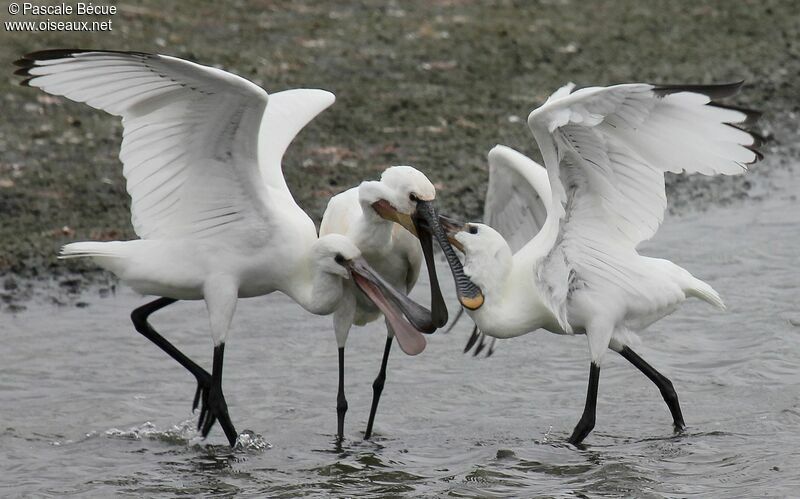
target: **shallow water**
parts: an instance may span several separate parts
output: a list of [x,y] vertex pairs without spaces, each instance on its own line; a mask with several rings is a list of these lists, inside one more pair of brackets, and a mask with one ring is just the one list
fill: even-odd
[[[469,329],[465,320],[452,334],[430,336],[428,349],[416,359],[394,350],[372,442],[361,440],[385,337],[379,325],[353,330],[348,343],[346,377],[349,404],[344,445],[335,447],[336,349],[330,318],[310,316],[281,295],[240,301],[226,353],[225,388],[231,415],[239,430],[254,432],[249,445],[231,454],[217,425],[207,442],[196,437],[190,407],[195,387],[192,377],[132,329],[128,312],[147,300],[124,288],[102,298],[95,291],[84,294],[81,307],[29,302],[25,311],[0,316],[4,342],[0,355],[0,496],[124,495],[158,497],[185,495],[297,497],[301,495],[502,497],[507,496],[589,497],[600,496],[672,497],[681,496],[738,497],[795,495],[800,482],[800,293],[799,174],[781,170],[757,186],[766,197],[669,219],[641,253],[671,259],[715,286],[730,308],[724,314],[694,300],[644,333],[638,352],[675,383],[689,429],[673,437],[669,413],[653,384],[613,353],[602,370],[596,427],[581,451],[564,443],[582,411],[589,360],[584,337],[565,338],[541,332],[498,343],[495,355],[486,360],[460,354]],[[211,347],[202,303],[180,302],[152,316],[154,325],[193,358],[210,365]],[[426,301],[426,287],[418,286],[415,296]],[[452,302],[452,286],[444,288]]]

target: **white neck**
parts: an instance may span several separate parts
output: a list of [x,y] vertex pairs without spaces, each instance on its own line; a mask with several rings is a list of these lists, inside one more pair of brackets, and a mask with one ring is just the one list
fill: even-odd
[[363,212],[363,216],[359,217],[355,225],[348,235],[362,252],[371,253],[375,250],[379,250],[387,247],[391,239],[394,222],[382,218],[372,207],[370,202],[360,198],[359,203]]

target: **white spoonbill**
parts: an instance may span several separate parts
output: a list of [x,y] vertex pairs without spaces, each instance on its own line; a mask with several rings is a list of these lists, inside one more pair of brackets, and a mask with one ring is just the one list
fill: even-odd
[[[321,222],[320,235],[336,233],[345,235],[356,244],[366,261],[394,288],[409,293],[417,281],[423,253],[430,278],[432,320],[428,332],[447,323],[447,312],[438,283],[433,256],[430,221],[426,214],[434,214],[435,187],[424,174],[409,166],[393,166],[384,171],[379,181],[366,181],[331,198]],[[338,435],[342,439],[344,419],[347,403],[344,393],[343,376],[344,350],[351,325],[363,325],[380,318],[380,311],[352,286],[346,286],[348,295],[334,314],[334,326],[339,352],[339,392],[337,401]],[[364,439],[370,438],[378,404],[385,383],[387,362],[394,336],[390,325],[387,321],[387,337],[379,374],[373,382],[373,399]],[[416,354],[418,349],[410,350],[401,343],[401,348],[408,354]],[[397,221],[409,230],[404,229],[392,221]]]
[[[748,165],[760,159],[757,136],[738,127],[753,122],[759,113],[711,102],[735,94],[742,83],[706,86],[673,86],[634,84],[587,88],[573,92],[573,84],[561,88],[529,116],[528,123],[544,159],[546,169],[508,147],[498,146],[490,152],[491,175],[487,197],[497,203],[498,231],[484,224],[443,222],[453,243],[465,253],[464,273],[484,292],[484,306],[467,312],[484,333],[497,338],[515,337],[541,328],[557,334],[586,334],[591,360],[585,409],[568,441],[578,445],[594,427],[597,391],[601,362],[608,348],[621,354],[657,385],[670,411],[677,432],[685,426],[673,384],[636,354],[630,346],[637,332],[674,311],[688,297],[697,297],[722,310],[725,306],[713,288],[670,261],[642,256],[635,251],[638,243],[653,236],[662,221],[666,205],[664,171],[732,175],[744,173]],[[547,217],[538,231],[531,214],[539,202],[547,208]],[[524,235],[529,240],[513,253],[507,239]]]
[[[523,247],[540,229],[547,217],[547,208],[538,192],[549,192],[550,188],[545,171],[540,167],[531,172],[530,180],[535,182],[536,188],[525,180],[513,175],[513,170],[504,173],[501,159],[508,155],[514,156],[509,148],[499,146],[489,154],[489,181],[484,204],[483,223],[496,229],[505,240],[513,254]],[[463,352],[465,353],[475,346],[473,355],[477,357],[486,346],[485,336],[475,324]],[[465,309],[461,308],[445,334],[451,331],[463,315]],[[491,337],[486,355],[488,358],[494,351],[495,337]]]
[[[295,202],[286,185],[281,168],[282,155],[296,134],[315,116],[334,102],[334,95],[324,90],[296,89],[268,95],[262,88],[236,75],[169,56],[132,52],[52,50],[30,53],[15,63],[23,68],[16,73],[30,77],[21,83],[78,101],[122,117],[124,130],[120,156],[131,200],[132,224],[140,240],[72,243],[62,247],[62,258],[89,257],[142,294],[162,297],[132,311],[134,327],[191,372],[198,381],[193,410],[202,402],[198,428],[205,437],[218,419],[232,447],[238,436],[230,419],[222,389],[223,352],[238,298],[253,297],[281,290],[313,314],[332,314],[344,295],[344,282],[350,279],[382,310],[399,340],[417,344],[422,337],[395,309],[400,308],[411,320],[420,318],[420,308],[414,308],[404,294],[391,289],[367,265],[356,246],[343,235],[329,235],[318,239],[313,221]],[[210,375],[155,331],[146,320],[150,314],[180,299],[206,301],[214,347],[213,367]]]

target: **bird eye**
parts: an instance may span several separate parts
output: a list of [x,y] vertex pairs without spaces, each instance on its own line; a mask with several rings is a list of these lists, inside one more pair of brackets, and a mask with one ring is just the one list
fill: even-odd
[[335,262],[341,265],[344,264],[346,259],[341,254],[337,254],[335,257]]
[[418,200],[418,198],[416,194],[412,193],[409,194],[409,199],[413,202],[417,202]]
[[474,226],[470,226],[469,229],[469,233],[472,234],[477,234],[478,232],[478,227]]

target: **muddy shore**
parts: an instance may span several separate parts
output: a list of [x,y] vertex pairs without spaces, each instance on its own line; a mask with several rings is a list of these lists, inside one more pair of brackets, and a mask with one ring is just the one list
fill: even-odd
[[70,294],[91,281],[110,291],[114,281],[88,263],[59,262],[55,256],[60,245],[73,240],[133,239],[127,195],[118,156],[122,128],[118,118],[19,85],[11,62],[28,52],[48,48],[78,47],[159,52],[217,66],[248,78],[270,91],[303,86],[332,90],[338,101],[299,135],[284,158],[284,172],[297,201],[318,222],[329,197],[366,179],[376,178],[387,165],[410,164],[425,172],[436,185],[441,211],[479,220],[487,176],[485,153],[498,142],[538,156],[523,119],[554,90],[570,80],[584,87],[632,81],[709,83],[746,80],[745,88],[733,103],[765,111],[757,130],[771,140],[763,150],[769,159],[747,176],[733,178],[667,177],[671,210],[680,212],[754,196],[752,177],[769,176],[769,168],[789,167],[790,161],[769,161],[770,152],[781,148],[795,159],[800,93],[800,5],[791,1],[644,2],[634,1],[572,2],[567,0],[478,2],[446,0],[390,2],[237,1],[230,8],[199,2],[120,4],[110,32],[0,32],[0,68],[6,68],[0,83],[0,309],[17,307],[40,286]]

